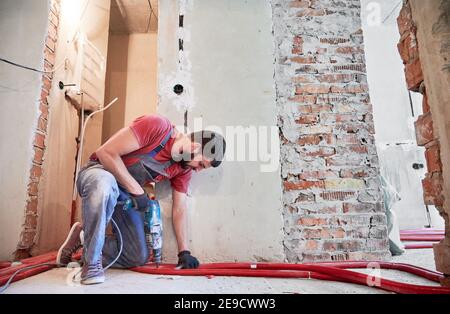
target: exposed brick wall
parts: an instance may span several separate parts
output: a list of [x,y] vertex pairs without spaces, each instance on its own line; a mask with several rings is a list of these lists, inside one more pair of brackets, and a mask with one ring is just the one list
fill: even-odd
[[440,155],[440,148],[438,135],[434,131],[432,114],[428,102],[419,52],[419,45],[417,39],[417,29],[414,23],[410,6],[408,1],[404,1],[404,3],[397,21],[401,37],[398,47],[401,57],[405,66],[405,73],[408,90],[415,92],[419,92],[423,94],[423,114],[415,121],[416,137],[418,145],[426,148],[425,156],[427,161],[427,166],[428,172],[425,178],[422,182],[424,191],[424,200],[427,205],[435,205],[442,208],[444,201],[442,191],[443,187],[442,166]]
[[[31,167],[28,188],[28,198],[25,210],[25,219],[20,239],[15,256],[16,260],[30,256],[30,251],[34,244],[37,230],[38,208],[38,196],[39,186],[43,171],[44,153],[45,155],[47,130],[49,110],[48,98],[50,91],[53,77],[53,73],[47,73],[42,75],[42,81],[39,111],[40,115],[37,122],[37,127],[33,144],[34,156]],[[51,0],[50,5],[48,29],[44,50],[44,71],[52,71],[55,64],[55,51],[57,39],[57,33],[59,22],[60,4],[60,0]]]
[[361,9],[359,0],[338,1],[330,0],[272,0],[276,57],[276,83],[280,133],[282,143],[281,150],[282,179],[284,184],[283,213],[285,237],[284,244],[287,259],[291,262],[356,259],[383,259],[389,256],[387,230],[380,186],[378,161],[374,139],[374,128],[372,110],[368,92],[362,30],[360,17]]

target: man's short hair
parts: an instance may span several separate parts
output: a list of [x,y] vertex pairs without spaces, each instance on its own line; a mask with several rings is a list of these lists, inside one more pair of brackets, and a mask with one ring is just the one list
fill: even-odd
[[219,166],[223,161],[226,149],[226,142],[223,136],[215,132],[206,130],[196,132],[192,133],[189,136],[192,142],[201,144],[202,150],[202,155],[207,158],[211,160],[211,166],[215,168]]

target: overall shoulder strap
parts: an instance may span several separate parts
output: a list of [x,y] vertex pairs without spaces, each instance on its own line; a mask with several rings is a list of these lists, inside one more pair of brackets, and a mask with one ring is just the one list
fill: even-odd
[[171,136],[173,132],[173,129],[171,128],[167,135],[165,137],[160,144],[151,151],[150,152],[145,155],[147,155],[151,157],[153,157],[157,154],[164,148]]

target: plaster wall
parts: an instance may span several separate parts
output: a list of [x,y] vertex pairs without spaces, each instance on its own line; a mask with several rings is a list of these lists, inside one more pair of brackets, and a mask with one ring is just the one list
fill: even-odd
[[[284,257],[282,245],[281,184],[277,152],[279,148],[274,82],[274,51],[270,2],[256,0],[246,1],[196,1],[180,1],[182,7],[175,1],[162,1],[159,8],[158,67],[158,92],[159,96],[158,113],[168,117],[183,131],[186,126],[190,131],[213,126],[220,128],[227,140],[227,159],[231,158],[233,135],[225,132],[226,126],[241,126],[245,128],[264,126],[268,128],[266,135],[270,140],[270,128],[274,129],[274,141],[269,148],[275,159],[275,170],[267,173],[261,172],[261,161],[238,161],[227,160],[219,169],[208,169],[202,173],[194,174],[189,195],[189,239],[191,251],[203,261],[233,261],[237,260],[282,261]],[[166,186],[158,186],[159,197],[163,199],[165,230],[165,254],[167,261],[176,258],[176,245],[171,224],[170,197]],[[172,91],[175,84],[183,84],[185,91],[179,97]],[[179,28],[179,14],[184,15],[184,27]],[[183,50],[179,50],[179,38],[184,39]]]
[[[78,111],[65,99],[64,92],[59,89],[57,84],[60,80],[67,84],[72,83],[77,84],[77,88],[86,89],[96,98],[103,100],[105,81],[106,63],[99,73],[95,80],[88,80],[82,69],[84,63],[80,63],[74,39],[79,32],[85,35],[106,62],[108,42],[110,0],[101,0],[81,1],[61,0],[61,9],[58,44],[56,48],[56,65],[67,59],[67,66],[61,68],[55,72],[51,90],[48,100],[50,109],[47,144],[47,150],[45,155],[44,172],[39,193],[39,206],[38,239],[33,253],[37,254],[56,249],[61,245],[70,227],[73,187],[79,123]],[[102,114],[98,114],[92,118],[86,130],[82,162],[86,161],[89,155],[101,145]]]
[[[5,63],[0,63],[0,102],[2,110],[0,117],[0,163],[4,166],[0,178],[0,221],[2,222],[0,230],[0,260],[7,260],[11,258],[17,246],[24,219],[24,210],[27,198],[27,186],[29,178],[29,173],[34,153],[33,148],[34,133],[37,126],[41,81],[41,74],[12,66]],[[0,47],[0,54],[3,58],[42,70],[44,61],[44,48],[48,22],[49,4],[48,0],[6,0],[0,2],[0,36],[2,40]]]
[[108,66],[106,84],[106,103],[118,96],[119,101],[108,111],[104,113],[103,134],[103,142],[120,129],[130,124],[133,120],[139,116],[156,112],[157,94],[157,33],[143,33],[141,34],[118,35],[114,34],[110,34],[108,53]]

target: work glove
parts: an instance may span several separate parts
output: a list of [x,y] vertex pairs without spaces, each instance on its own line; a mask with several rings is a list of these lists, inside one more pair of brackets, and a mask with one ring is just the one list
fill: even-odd
[[190,251],[181,251],[178,255],[179,260],[178,261],[177,267],[179,267],[183,269],[187,269],[198,268],[200,264],[198,260],[193,256],[192,256]]
[[146,193],[144,193],[140,195],[131,195],[131,199],[133,203],[133,207],[137,210],[141,212],[145,212],[147,209],[148,208],[150,199]]

